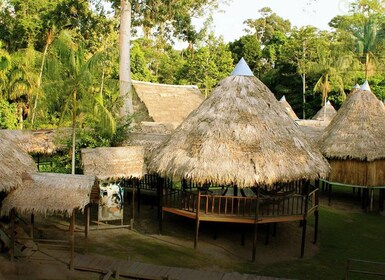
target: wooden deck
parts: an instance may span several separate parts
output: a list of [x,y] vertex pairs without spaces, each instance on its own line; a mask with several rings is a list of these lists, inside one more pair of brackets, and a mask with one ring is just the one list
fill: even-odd
[[76,254],[74,264],[74,269],[79,270],[100,273],[106,276],[103,279],[124,277],[137,279],[160,280],[193,280],[197,279],[204,280],[261,280],[266,280],[281,279],[279,278],[267,277],[248,274],[242,274],[235,272],[225,273],[227,272],[221,272],[197,270],[186,268],[161,266],[131,261],[119,260],[106,257],[86,255]]

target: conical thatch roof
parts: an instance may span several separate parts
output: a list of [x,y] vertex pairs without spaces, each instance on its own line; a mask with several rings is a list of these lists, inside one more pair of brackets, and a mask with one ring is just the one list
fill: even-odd
[[337,112],[333,106],[330,102],[331,101],[327,101],[325,105],[316,113],[312,119],[314,120],[318,120],[330,122],[335,116],[337,113]]
[[289,115],[293,120],[297,120],[299,119],[295,112],[294,111],[291,106],[287,101],[284,95],[283,95],[279,101],[284,109]]
[[384,107],[378,99],[372,92],[365,90],[359,90],[350,94],[346,101],[342,105],[337,114],[325,130],[323,136],[323,140],[321,144],[321,152],[328,158],[368,160],[371,161],[377,159],[385,159],[385,111]]
[[178,178],[187,178],[199,183],[210,182],[218,184],[236,184],[240,187],[249,187],[261,184],[269,185],[278,182],[284,182],[293,181],[305,178],[312,179],[326,176],[330,170],[327,162],[318,151],[313,150],[297,126],[284,111],[275,97],[267,87],[255,77],[245,76],[230,76],[221,81],[208,98],[171,134],[170,138],[153,151],[149,164],[150,171],[158,173],[162,176]]
[[14,208],[20,213],[51,214],[60,213],[70,216],[73,209],[83,209],[90,201],[90,195],[92,187],[94,187],[96,179],[93,176],[61,174],[47,173],[37,173],[32,175],[30,180],[25,180],[23,185],[7,195],[3,202],[1,210],[2,214],[8,214]]
[[0,134],[0,192],[3,191],[7,192],[22,185],[23,180],[29,177],[28,173],[33,173],[37,171],[36,165],[32,157],[25,152],[13,141],[9,140],[5,138]]
[[85,175],[93,175],[102,180],[112,179],[129,178],[133,177],[140,178],[144,175],[145,171],[144,158],[144,147],[138,146],[130,146],[126,147],[105,147],[89,149],[81,149],[82,162]]

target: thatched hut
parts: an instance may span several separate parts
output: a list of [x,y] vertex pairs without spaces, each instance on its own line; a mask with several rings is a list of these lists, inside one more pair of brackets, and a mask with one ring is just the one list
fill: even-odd
[[323,121],[329,123],[334,117],[337,113],[337,112],[329,100],[328,100],[324,106],[314,115],[312,119],[315,120]]
[[[11,238],[12,242],[10,255],[12,261],[14,256],[15,240],[15,212],[22,214],[31,214],[30,237],[33,241],[34,215],[49,215],[58,214],[70,217],[69,237],[70,257],[69,264],[71,269],[73,268],[75,239],[74,235],[75,221],[75,209],[83,211],[90,202],[90,196],[92,188],[96,187],[96,180],[94,176],[77,175],[46,173],[36,173],[30,175],[29,179],[24,181],[23,185],[9,193],[3,202],[1,210],[2,215],[11,215]],[[88,233],[88,222],[85,228],[86,237]]]
[[280,102],[282,106],[293,120],[297,120],[299,119],[295,112],[294,111],[291,106],[287,101],[285,95],[283,95],[279,101]]
[[[132,81],[135,96],[134,97],[135,112],[134,119],[137,118],[136,122],[145,121],[151,121],[159,123],[169,124],[175,128],[195,109],[201,104],[204,98],[197,86],[189,85],[173,85],[161,84],[137,81]],[[137,114],[139,110],[142,114]]]
[[[316,210],[315,204],[300,213],[288,213],[281,215],[276,212],[272,215],[265,213],[259,205],[268,205],[267,200],[262,203],[262,191],[271,198],[286,187],[287,193],[293,194],[294,190],[289,188],[295,183],[326,177],[329,171],[329,165],[319,151],[313,149],[297,126],[285,111],[273,94],[260,80],[253,76],[246,63],[241,59],[232,75],[221,81],[211,94],[171,135],[169,139],[154,150],[149,162],[149,170],[157,173],[164,177],[185,180],[201,185],[233,186],[252,189],[256,195],[252,197],[239,197],[234,194],[233,198],[243,205],[249,203],[254,212],[249,215],[237,213],[235,209],[224,209],[228,197],[223,195],[204,197],[200,191],[196,194],[186,193],[179,195],[184,199],[182,204],[170,202],[169,197],[163,200],[163,210],[197,220],[196,239],[200,221],[232,222],[253,224],[302,219],[308,215],[308,209]],[[198,201],[196,205],[188,205],[193,201]],[[284,192],[281,198],[288,199]],[[178,197],[173,190],[174,197]]]
[[0,165],[0,192],[4,191],[8,192],[13,189],[19,187],[23,184],[23,179],[27,179],[31,173],[37,172],[37,168],[35,163],[31,156],[30,156],[17,145],[17,143],[2,136],[4,135],[0,133],[0,158],[1,156]]
[[8,214],[13,208],[19,213],[33,213],[42,215],[51,214],[63,214],[67,216],[71,216],[74,209],[78,209],[83,210],[86,205],[90,203],[90,198],[91,190],[95,185],[95,176],[76,175],[49,173],[36,173],[30,175],[30,179],[25,180],[23,185],[10,193],[4,200],[1,210],[3,214]]
[[351,93],[329,125],[324,131],[321,143],[321,151],[325,157],[329,160],[331,167],[331,172],[328,178],[329,182],[339,183],[364,188],[372,188],[385,186],[385,174],[383,171],[385,168],[385,129],[384,125],[385,119],[385,110],[381,101],[371,92],[368,84],[364,84],[362,88]]
[[[140,180],[146,173],[146,169],[144,161],[144,147],[138,146],[129,146],[125,147],[104,147],[89,149],[81,149],[81,155],[84,174],[96,176],[99,181],[99,189],[92,193],[93,200],[98,202],[98,222],[105,221],[120,220],[123,227],[124,191],[124,181],[129,182],[133,193],[138,185]],[[134,209],[134,203],[132,204],[132,209]],[[133,196],[133,203],[134,201],[134,194]]]

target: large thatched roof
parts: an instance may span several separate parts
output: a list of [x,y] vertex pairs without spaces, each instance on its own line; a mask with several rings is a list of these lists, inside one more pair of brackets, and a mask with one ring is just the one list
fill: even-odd
[[295,112],[294,111],[291,106],[287,101],[285,96],[283,95],[279,101],[284,109],[289,115],[293,120],[297,120],[299,119]]
[[327,101],[325,105],[314,115],[312,119],[314,120],[318,120],[323,121],[330,122],[334,117],[337,113],[337,112],[333,106],[330,102],[331,101]]
[[337,114],[325,130],[323,136],[321,146],[321,152],[328,158],[365,160],[369,161],[385,158],[385,111],[384,106],[380,100],[370,91],[366,90],[358,90],[350,94],[347,99],[342,105]]
[[7,192],[22,185],[23,179],[28,178],[28,174],[38,171],[35,163],[31,156],[21,149],[15,142],[3,137],[3,134],[0,134],[0,192],[5,191]]
[[51,154],[62,148],[62,146],[57,139],[62,138],[68,135],[69,131],[65,129],[59,130],[0,130],[0,137],[12,140],[18,144],[23,150],[29,153]]
[[150,118],[155,122],[172,124],[175,128],[195,109],[201,104],[204,99],[198,88],[196,86],[186,85],[172,85],[160,84],[136,81],[132,81],[133,87],[138,97],[144,104],[147,109]]
[[111,179],[129,178],[133,177],[140,178],[144,175],[145,171],[144,158],[144,148],[140,146],[129,146],[125,147],[105,147],[89,149],[89,148],[81,150],[82,162],[85,175],[93,175],[102,180]]
[[94,187],[96,180],[94,176],[61,174],[47,173],[37,173],[31,175],[30,180],[25,180],[23,185],[9,193],[3,202],[1,210],[2,214],[8,214],[14,208],[20,213],[50,214],[61,213],[70,216],[73,209],[83,209],[90,201],[90,195],[92,187]]
[[298,127],[284,110],[273,94],[260,80],[252,76],[230,76],[221,81],[208,98],[171,134],[170,138],[153,151],[149,164],[149,170],[158,173],[162,176],[185,178],[202,183],[210,181],[219,184],[236,184],[240,187],[247,187],[262,184],[269,185],[278,182],[287,182],[306,178],[311,179],[328,176],[329,166],[326,160],[317,150],[313,150]]

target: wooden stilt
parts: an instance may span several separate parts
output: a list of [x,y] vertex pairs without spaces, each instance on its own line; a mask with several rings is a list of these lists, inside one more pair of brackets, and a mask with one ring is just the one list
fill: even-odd
[[275,237],[276,235],[277,227],[277,223],[275,223],[277,222],[273,223],[273,231],[272,236]]
[[198,191],[198,195],[196,207],[196,213],[195,230],[194,247],[194,249],[196,249],[198,245],[198,239],[199,229],[199,225],[200,221],[199,221],[200,203],[200,191]]
[[135,182],[137,190],[137,210],[139,216],[140,213],[140,207],[141,195],[141,191],[140,187],[139,180],[135,179]]
[[314,211],[315,219],[314,234],[314,238],[313,243],[316,244],[317,242],[318,236],[318,232],[319,216],[319,211],[318,209]]
[[33,241],[34,238],[34,213],[31,213],[30,222],[30,236]]
[[256,256],[257,238],[258,224],[259,206],[260,194],[259,196],[260,191],[260,187],[258,187],[257,190],[257,198],[255,212],[255,218],[253,239],[252,258],[252,262],[255,262]]
[[385,190],[384,189],[380,189],[379,192],[379,209],[380,211],[384,211],[384,198],[385,200],[384,193]]
[[332,184],[328,183],[327,186],[328,184],[328,201],[329,207],[331,205],[331,201],[332,191]]
[[305,218],[302,223],[302,234],[301,251],[301,259],[304,255],[305,245],[306,235],[307,221]]
[[14,261],[15,247],[15,210],[14,207],[11,211],[10,215],[11,221],[11,231],[10,235],[11,239],[10,250],[10,261],[12,262]]
[[70,234],[69,232],[70,238],[69,236],[70,242],[70,261],[69,265],[71,271],[72,270],[74,269],[74,255],[75,239],[74,235],[75,221],[75,210],[73,210],[70,219]]
[[130,227],[132,231],[134,228],[135,212],[135,191],[136,187],[135,184],[135,180],[134,180],[132,188],[132,213],[130,221]]
[[265,241],[265,245],[268,245],[269,241],[270,227],[270,223],[267,223],[266,226],[266,234]]
[[84,235],[85,233],[85,237],[87,240],[89,233],[90,217],[90,205],[88,205],[90,204],[86,205],[85,210],[85,230]]
[[159,180],[160,182],[160,184],[158,184],[158,210],[159,228],[159,233],[162,234],[163,226],[162,227],[163,221],[163,180]]

